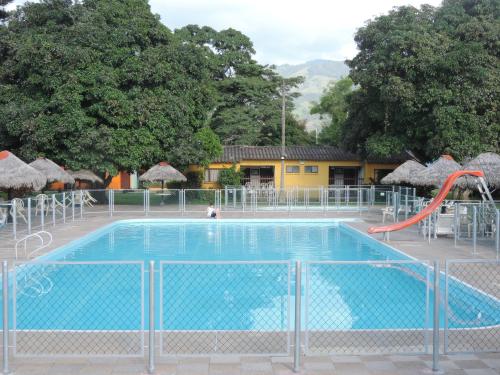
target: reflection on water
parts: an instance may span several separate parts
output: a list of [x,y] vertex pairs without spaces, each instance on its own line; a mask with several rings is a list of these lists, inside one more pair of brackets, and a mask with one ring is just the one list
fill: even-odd
[[68,260],[300,260],[368,260],[397,259],[401,256],[341,225],[326,223],[243,223],[212,221],[205,223],[142,223],[124,224],[113,227],[107,232],[94,239],[65,252],[64,258]]

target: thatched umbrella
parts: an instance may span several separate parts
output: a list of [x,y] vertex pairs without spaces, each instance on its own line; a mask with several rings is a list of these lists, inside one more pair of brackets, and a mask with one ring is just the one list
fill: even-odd
[[451,156],[447,155],[442,155],[440,158],[431,164],[423,170],[414,174],[410,179],[410,183],[414,185],[421,186],[430,186],[441,187],[448,176],[452,173],[461,169],[461,167]]
[[[479,170],[483,171],[485,175],[485,179],[488,186],[494,189],[500,188],[500,155],[490,152],[479,154],[476,158],[471,160],[464,164],[464,169],[469,170]],[[473,189],[477,188],[476,179],[469,177],[462,177],[459,182],[460,187]]]
[[152,182],[161,181],[163,190],[164,182],[187,181],[187,178],[180,172],[174,168],[166,162],[160,162],[151,168],[139,177],[139,181],[145,181]]
[[9,199],[11,199],[12,191],[15,190],[25,189],[38,191],[46,185],[47,181],[46,177],[35,169],[18,158],[15,155],[8,151],[0,151],[0,189],[8,191]]
[[415,174],[424,170],[426,167],[419,163],[413,160],[408,160],[386,176],[381,180],[381,183],[386,184],[400,184],[411,183],[411,177]]
[[55,163],[51,160],[43,157],[39,157],[29,165],[36,169],[46,177],[48,183],[58,181],[65,184],[75,184],[75,179],[71,175],[60,166]]
[[103,184],[104,182],[101,178],[96,175],[96,174],[89,170],[81,169],[83,170],[73,171],[68,170],[68,173],[73,176],[74,179],[78,181],[86,181],[94,183],[99,182],[97,183]]

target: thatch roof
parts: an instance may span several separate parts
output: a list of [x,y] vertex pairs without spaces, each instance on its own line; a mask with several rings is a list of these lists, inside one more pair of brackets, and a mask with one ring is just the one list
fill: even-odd
[[183,181],[187,181],[186,177],[180,172],[167,163],[165,162],[160,162],[151,168],[139,177],[139,181],[146,181],[151,182],[160,181],[167,182]]
[[73,177],[76,180],[93,182],[93,183],[97,182],[103,184],[104,182],[101,178],[96,175],[96,174],[89,170],[81,169],[83,170],[73,171],[68,170],[68,174],[69,172]]
[[386,176],[380,181],[384,184],[406,184],[404,183],[411,184],[411,176],[419,172],[424,170],[426,167],[421,164],[417,162],[412,160],[408,160]]
[[441,187],[448,176],[452,173],[461,169],[460,164],[453,160],[451,156],[447,155],[443,155],[437,160],[431,164],[423,170],[414,174],[411,178],[410,183],[414,185],[421,186],[432,186]]
[[60,166],[55,163],[51,160],[43,157],[40,157],[28,165],[30,165],[41,173],[47,178],[47,182],[51,182],[58,181],[63,183],[74,184],[75,180],[73,177]]
[[25,163],[9,151],[0,151],[0,189],[6,190],[15,189],[13,190],[22,189],[39,190],[46,186],[47,180],[45,176],[29,165]]
[[[475,158],[465,163],[463,169],[470,170],[480,170],[484,172],[485,176],[485,180],[489,187],[494,188],[500,188],[500,155],[490,152],[479,154],[476,158]],[[459,185],[464,188],[477,188],[476,183],[476,179],[469,177],[464,177],[460,179]]]

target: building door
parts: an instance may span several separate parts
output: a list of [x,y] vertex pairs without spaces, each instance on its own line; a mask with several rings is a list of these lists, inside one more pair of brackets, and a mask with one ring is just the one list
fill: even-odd
[[120,180],[121,184],[120,188],[123,189],[130,189],[130,174],[122,171],[121,173],[120,171]]
[[359,179],[359,168],[353,167],[355,168],[345,168],[335,167],[329,166],[329,185],[343,186],[346,185],[358,185]]
[[250,182],[251,186],[258,187],[260,186],[260,169],[258,168],[251,168],[250,171]]

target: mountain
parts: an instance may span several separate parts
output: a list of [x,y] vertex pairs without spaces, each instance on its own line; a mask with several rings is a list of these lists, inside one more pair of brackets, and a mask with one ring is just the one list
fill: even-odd
[[320,130],[325,120],[321,120],[319,115],[312,116],[309,112],[313,102],[317,102],[325,89],[329,84],[338,80],[342,77],[349,75],[349,67],[342,61],[325,60],[319,59],[296,65],[285,64],[275,67],[278,73],[286,78],[297,76],[305,76],[305,82],[296,90],[302,95],[295,100],[296,107],[294,112],[298,119],[302,120],[306,120],[306,126],[309,131]]

